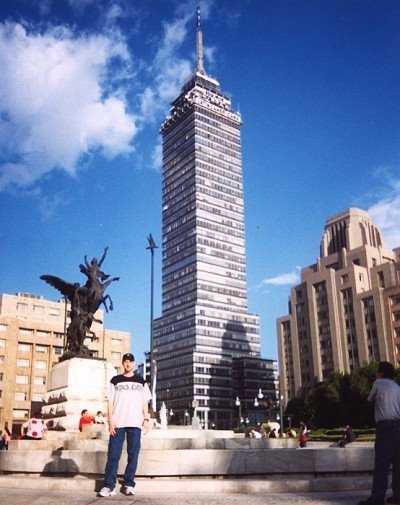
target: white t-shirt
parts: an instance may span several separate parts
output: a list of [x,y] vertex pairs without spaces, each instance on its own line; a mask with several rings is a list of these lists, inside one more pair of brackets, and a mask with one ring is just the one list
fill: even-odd
[[379,378],[375,380],[367,401],[374,402],[374,411],[375,423],[384,420],[400,420],[400,388],[398,384],[391,379],[385,378]]
[[113,406],[113,420],[117,428],[128,427],[135,427],[142,428],[143,420],[143,403],[151,401],[151,394],[148,385],[145,380],[135,374],[131,377],[127,377],[122,374],[113,377],[109,384],[109,389],[108,400],[112,402]]
[[47,427],[44,420],[39,418],[31,418],[22,425],[24,429],[28,429],[27,430],[26,436],[28,436],[32,438],[41,439],[43,435],[43,432],[47,430]]

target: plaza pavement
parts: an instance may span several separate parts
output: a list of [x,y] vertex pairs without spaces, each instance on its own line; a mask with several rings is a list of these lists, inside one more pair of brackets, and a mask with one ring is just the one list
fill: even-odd
[[10,489],[2,488],[0,492],[0,504],[5,505],[101,505],[109,503],[115,505],[251,505],[356,505],[360,499],[366,497],[369,493],[353,492],[297,493],[213,493],[150,493],[138,493],[134,496],[125,496],[119,493],[115,496],[107,498],[102,498],[91,492],[32,490],[26,488]]

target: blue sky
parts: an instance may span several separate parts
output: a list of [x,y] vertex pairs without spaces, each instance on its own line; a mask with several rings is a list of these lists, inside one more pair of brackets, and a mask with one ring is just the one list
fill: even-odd
[[[298,281],[300,269],[316,261],[326,218],[354,205],[370,212],[388,247],[400,246],[400,2],[396,0],[216,0],[199,1],[147,0],[3,0],[0,4],[0,208],[0,291],[5,293],[30,292],[57,300],[57,292],[38,278],[49,273],[71,281],[85,282],[77,267],[85,255],[100,257],[106,244],[110,248],[103,270],[122,279],[108,289],[114,301],[114,311],[106,316],[106,327],[132,332],[132,350],[140,361],[149,342],[150,254],[146,249],[149,232],[161,246],[161,185],[159,128],[182,84],[194,68],[195,10],[198,3],[202,9],[206,72],[217,78],[243,119],[242,136],[249,305],[250,312],[261,315],[262,357],[277,358],[275,319],[286,314],[290,286]],[[155,252],[155,316],[161,315],[161,248]]]

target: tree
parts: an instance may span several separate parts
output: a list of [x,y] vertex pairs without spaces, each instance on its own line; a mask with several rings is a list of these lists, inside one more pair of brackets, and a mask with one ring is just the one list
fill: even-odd
[[[373,406],[367,400],[370,391],[376,375],[377,363],[373,362],[364,364],[348,373],[343,374],[338,372],[332,373],[326,380],[305,396],[297,397],[289,401],[285,411],[286,415],[291,415],[294,423],[304,420],[314,427],[323,428],[332,428],[349,424],[353,427],[358,428],[370,427],[374,425],[373,412]],[[396,378],[400,378],[400,370],[399,367],[396,371]]]

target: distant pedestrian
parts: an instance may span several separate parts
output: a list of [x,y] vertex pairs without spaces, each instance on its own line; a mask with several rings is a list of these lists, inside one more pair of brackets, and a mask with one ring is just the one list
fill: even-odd
[[307,427],[304,422],[300,422],[299,439],[299,447],[301,448],[305,448],[307,445],[308,440],[307,433]]
[[368,397],[368,401],[374,402],[374,412],[376,425],[375,448],[375,464],[371,494],[367,499],[359,501],[359,505],[385,505],[385,498],[388,485],[388,480],[391,464],[392,466],[392,486],[393,496],[386,499],[386,503],[400,504],[400,387],[394,380],[395,370],[392,364],[388,362],[380,362],[378,366],[378,371],[371,391]]
[[339,442],[339,447],[344,447],[348,444],[353,442],[357,439],[357,435],[354,432],[349,425],[346,425],[344,429],[342,438]]
[[123,478],[122,493],[126,495],[134,495],[136,469],[140,450],[142,429],[148,431],[150,424],[148,405],[151,395],[148,385],[145,380],[134,372],[134,356],[130,353],[126,353],[122,359],[123,373],[112,378],[109,385],[108,402],[108,419],[110,436],[109,440],[107,460],[105,470],[104,487],[100,490],[99,495],[105,497],[115,495],[116,477],[125,437],[127,438],[127,447],[128,459]]
[[79,431],[82,432],[83,430],[83,426],[93,424],[94,422],[94,418],[93,416],[89,414],[87,409],[83,409],[81,413],[81,417],[79,421]]
[[97,424],[107,424],[107,420],[106,419],[103,415],[102,411],[98,411],[94,419],[94,422]]
[[5,431],[3,435],[3,449],[8,450],[9,446],[9,442],[11,441],[12,437],[10,430],[7,428],[5,428]]
[[40,411],[35,411],[34,416],[24,423],[22,424],[21,429],[21,435],[24,440],[41,440],[44,434],[47,430],[47,426],[44,420]]

